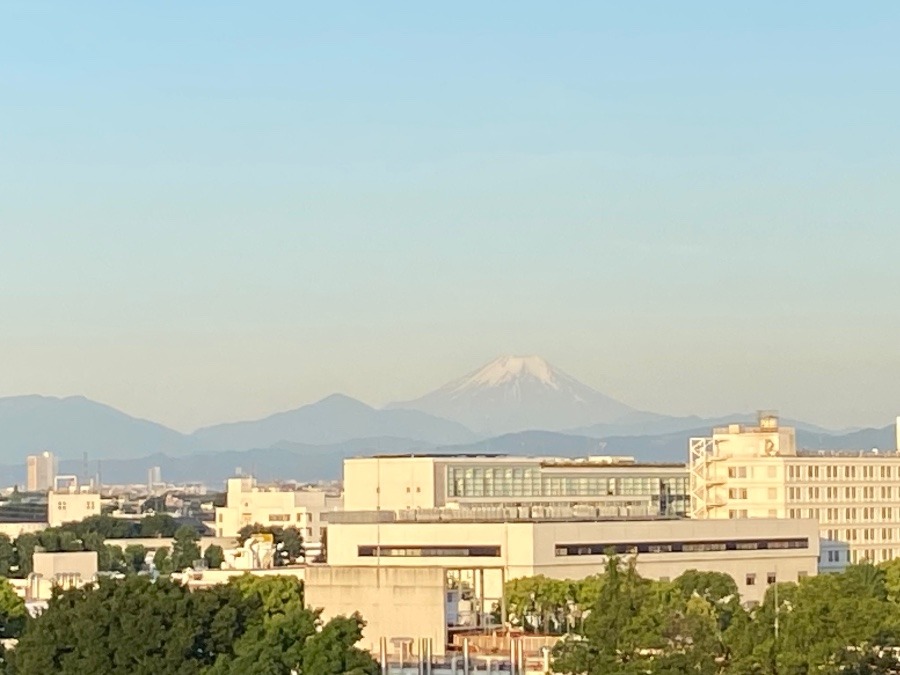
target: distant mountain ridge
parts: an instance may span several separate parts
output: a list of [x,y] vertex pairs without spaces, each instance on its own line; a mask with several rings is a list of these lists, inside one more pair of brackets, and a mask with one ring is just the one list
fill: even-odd
[[155,422],[130,416],[110,406],[79,396],[60,398],[34,395],[0,398],[0,458],[6,461],[20,461],[24,464],[26,455],[49,449],[61,457],[79,458],[86,451],[93,457],[137,457],[155,452],[180,453],[192,450],[192,443],[189,437]]
[[310,444],[334,444],[359,438],[384,436],[407,437],[431,443],[451,444],[472,441],[476,436],[461,424],[443,419],[415,410],[379,410],[342,394],[334,394],[314,404],[275,414],[260,420],[222,424],[197,430],[192,436],[206,450],[241,450],[249,448],[266,447],[285,442],[294,442]]
[[175,456],[201,452],[240,451],[283,444],[330,445],[361,439],[385,437],[408,438],[414,443],[449,445],[474,441],[479,437],[460,424],[413,410],[379,410],[344,395],[336,394],[315,403],[272,415],[263,419],[217,425],[200,429],[192,434],[184,434],[153,422],[128,415],[109,406],[81,397],[65,397],[25,396],[0,398],[0,463],[23,464],[27,455],[49,449],[61,459],[80,460],[86,452],[90,460],[103,459],[123,460],[143,457],[157,453]]
[[[612,436],[601,439],[546,431],[529,431],[506,434],[461,445],[436,445],[410,439],[391,437],[361,439],[328,445],[288,443],[271,447],[236,451],[200,452],[178,456],[158,453],[139,458],[107,459],[102,462],[102,476],[105,483],[143,483],[150,467],[161,466],[164,481],[177,483],[201,480],[214,489],[221,489],[225,479],[233,475],[238,468],[257,476],[262,481],[285,480],[313,481],[340,479],[343,458],[379,454],[498,454],[516,456],[545,456],[582,457],[590,455],[630,455],[643,462],[687,463],[689,437],[710,435],[710,427],[704,427],[650,436]],[[798,445],[805,450],[852,450],[867,452],[876,447],[885,451],[892,447],[894,428],[890,426],[880,429],[869,429],[839,436],[823,436],[798,429]],[[0,473],[7,482],[22,484],[25,474],[24,463],[0,466]],[[78,474],[81,470],[81,460],[67,460],[60,463],[61,472]],[[91,462],[90,471],[96,471],[96,463]]]
[[466,375],[414,400],[389,404],[388,409],[417,410],[458,422],[475,431],[484,434],[496,434],[538,429],[557,431],[584,425],[613,422],[637,410],[591,388],[553,366],[539,356],[503,356]]
[[[220,480],[240,467],[265,479],[283,478],[310,479],[339,476],[341,460],[346,456],[385,453],[494,453],[518,455],[581,456],[596,454],[628,454],[645,461],[686,461],[687,438],[708,435],[713,427],[756,421],[752,412],[713,418],[667,416],[633,408],[580,383],[539,357],[503,357],[416,400],[376,408],[341,394],[259,419],[215,425],[185,434],[80,396],[68,397],[24,396],[0,398],[0,469],[7,482],[24,474],[25,455],[50,449],[61,459],[61,472],[82,474],[82,453],[88,453],[92,474],[97,460],[102,460],[104,481],[143,482],[148,467],[162,465],[166,480]],[[806,449],[894,450],[894,426],[839,432],[784,418],[782,423],[796,427],[799,447]]]

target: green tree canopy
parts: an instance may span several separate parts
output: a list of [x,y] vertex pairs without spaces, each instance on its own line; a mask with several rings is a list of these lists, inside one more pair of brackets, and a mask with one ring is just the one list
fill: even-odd
[[376,675],[379,668],[369,654],[354,647],[362,635],[364,624],[360,616],[339,617],[323,623],[319,613],[302,607],[302,584],[294,578],[275,577],[253,578],[244,577],[231,583],[192,591],[164,578],[153,582],[149,577],[132,575],[121,580],[105,579],[84,588],[57,593],[42,614],[26,623],[18,645],[11,657],[13,672],[23,675],[46,673],[81,675],[88,673],[133,673],[140,675],[288,675],[294,672],[312,675]]

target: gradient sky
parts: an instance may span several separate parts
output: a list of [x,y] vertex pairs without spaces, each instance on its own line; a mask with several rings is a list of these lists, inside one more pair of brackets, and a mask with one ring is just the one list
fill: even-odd
[[0,6],[0,394],[81,394],[181,429],[275,412],[342,391],[373,404],[419,395],[503,353],[537,353],[595,388],[640,408],[675,414],[716,414],[765,408],[833,427],[889,423],[900,410],[900,3],[495,2],[199,3],[25,2]]

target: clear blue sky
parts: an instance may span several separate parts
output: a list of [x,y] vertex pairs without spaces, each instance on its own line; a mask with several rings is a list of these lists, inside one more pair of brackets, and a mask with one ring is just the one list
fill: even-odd
[[538,353],[585,382],[636,407],[671,413],[713,414],[767,407],[827,425],[888,424],[900,409],[900,116],[900,7],[899,3],[599,3],[465,2],[231,3],[28,2],[3,2],[0,20],[0,395],[79,393],[183,429],[293,407],[339,390],[372,403],[414,397],[502,353]]

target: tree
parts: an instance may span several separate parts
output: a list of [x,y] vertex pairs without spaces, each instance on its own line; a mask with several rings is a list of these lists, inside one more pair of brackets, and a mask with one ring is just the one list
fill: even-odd
[[355,614],[350,617],[336,617],[323,626],[321,630],[307,639],[302,651],[300,672],[342,675],[376,675],[379,671],[378,665],[369,654],[354,646],[362,637],[362,633],[365,623],[359,614]]
[[29,533],[22,533],[15,539],[16,559],[16,565],[15,576],[19,578],[26,578],[33,570],[33,554],[35,549],[39,544],[38,538],[35,534]]
[[170,550],[168,546],[163,546],[156,551],[153,557],[153,565],[159,574],[170,574],[173,570],[172,560],[169,554]]
[[370,655],[356,648],[364,624],[360,616],[335,618],[323,624],[319,613],[302,607],[301,583],[297,579],[254,578],[192,591],[166,579],[152,580],[145,576],[132,575],[121,580],[101,579],[97,584],[57,593],[40,616],[27,622],[12,657],[16,674],[53,673],[60,675],[127,672],[160,675],[290,675],[293,671],[311,675],[375,675],[379,669]]
[[203,558],[206,562],[208,568],[213,569],[220,568],[224,560],[224,551],[219,545],[212,544],[203,552]]
[[145,516],[141,521],[140,528],[140,537],[173,537],[178,527],[176,521],[170,515],[163,513]]
[[193,566],[197,560],[201,557],[199,544],[200,536],[194,528],[187,526],[182,526],[175,532],[174,539],[174,545],[172,553],[172,562],[174,570],[181,570]]
[[15,565],[15,548],[10,538],[4,534],[0,534],[0,577],[8,577],[12,576],[12,571]]
[[0,583],[0,639],[17,638],[25,625],[27,611],[23,600],[16,594],[15,590],[6,578],[1,578]]
[[125,547],[123,554],[124,562],[126,568],[126,572],[136,573],[142,571],[146,562],[147,550],[144,546],[136,544],[132,544]]

